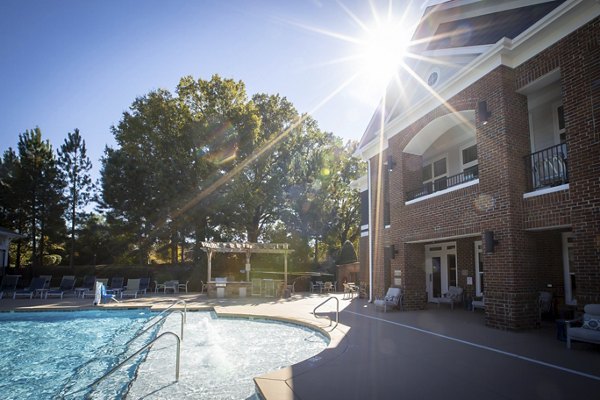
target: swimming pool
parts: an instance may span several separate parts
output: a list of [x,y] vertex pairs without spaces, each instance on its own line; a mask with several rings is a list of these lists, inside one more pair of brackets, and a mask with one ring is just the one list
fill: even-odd
[[[0,346],[2,353],[0,360],[0,391],[3,399],[28,399],[83,398],[88,392],[87,387],[98,377],[122,360],[127,349],[126,342],[137,334],[153,313],[143,310],[95,311],[54,312],[28,312],[0,313]],[[127,388],[128,378],[133,376],[141,358],[99,389],[105,396],[116,398],[121,397]],[[150,332],[146,338],[142,337],[140,341],[149,340]]]
[[[80,398],[87,395],[93,398],[130,398],[161,399],[193,397],[199,399],[246,399],[254,394],[254,377],[310,358],[326,348],[328,340],[314,330],[296,325],[263,320],[217,318],[215,312],[188,312],[184,339],[182,343],[180,381],[174,383],[175,355],[175,339],[167,336],[154,346],[143,363],[141,357],[132,365],[117,373],[108,382],[103,382],[93,394],[85,391],[91,382],[143,345],[136,340],[135,345],[125,346],[126,342],[140,331],[147,320],[157,314],[144,310],[110,311],[96,311],[16,313],[0,313],[0,339],[4,348],[0,363],[0,391],[5,399]],[[161,330],[179,333],[180,315],[174,314],[167,318]],[[151,336],[157,336],[158,327]]]

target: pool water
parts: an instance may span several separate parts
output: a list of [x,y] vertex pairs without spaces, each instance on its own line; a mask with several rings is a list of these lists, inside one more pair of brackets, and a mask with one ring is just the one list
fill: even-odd
[[[135,336],[151,316],[152,312],[141,310],[116,311],[31,312],[0,313],[0,346],[2,353],[0,360],[0,391],[3,399],[29,399],[84,398],[88,393],[88,386],[125,357],[127,341]],[[121,376],[105,384],[102,389],[106,398],[117,398],[122,396],[128,385],[128,378],[122,376],[133,376],[141,358],[137,362],[120,372]]]
[[[243,318],[221,318],[210,312],[188,312],[182,345],[179,383],[175,383],[175,340],[166,337],[160,346],[155,346],[139,369],[137,378],[133,383],[128,395],[132,399],[180,399],[184,398],[203,399],[249,399],[255,394],[254,377],[297,363],[315,356],[327,347],[329,341],[326,337],[312,329],[292,324],[259,319],[251,320]],[[179,332],[180,316],[172,314],[163,325],[162,331]]]
[[311,329],[295,325],[263,320],[219,318],[213,312],[188,312],[181,349],[180,379],[175,383],[175,338],[167,335],[154,345],[151,351],[135,358],[92,391],[89,384],[154,338],[159,332],[170,331],[179,334],[181,317],[177,312],[167,318],[161,328],[160,324],[129,345],[128,341],[137,335],[156,314],[145,310],[125,310],[119,311],[96,310],[67,312],[0,313],[0,346],[2,353],[0,360],[0,391],[2,399],[78,399],[83,398],[106,399],[176,399],[186,398],[203,399],[249,399],[255,394],[253,377],[294,364],[314,356],[326,348],[328,341],[324,336]]

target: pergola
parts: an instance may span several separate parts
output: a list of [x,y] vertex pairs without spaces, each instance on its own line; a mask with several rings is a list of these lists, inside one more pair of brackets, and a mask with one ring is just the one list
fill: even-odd
[[284,254],[284,282],[287,282],[288,269],[287,262],[288,253],[295,251],[290,249],[288,243],[272,243],[268,244],[258,243],[217,242],[201,242],[201,249],[207,253],[208,265],[208,270],[207,281],[212,282],[211,271],[211,265],[212,255],[215,253],[244,253],[246,256],[245,270],[246,274],[246,281],[250,281],[251,262],[250,264],[251,254],[255,253],[266,254]]

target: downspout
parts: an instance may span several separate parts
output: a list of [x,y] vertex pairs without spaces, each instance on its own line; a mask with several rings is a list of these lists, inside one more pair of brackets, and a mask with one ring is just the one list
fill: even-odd
[[368,184],[367,182],[368,194],[368,224],[369,228],[368,235],[368,253],[369,275],[369,302],[373,302],[373,250],[372,231],[373,233],[372,224],[372,198],[371,175],[371,160],[369,158],[367,168],[367,176]]

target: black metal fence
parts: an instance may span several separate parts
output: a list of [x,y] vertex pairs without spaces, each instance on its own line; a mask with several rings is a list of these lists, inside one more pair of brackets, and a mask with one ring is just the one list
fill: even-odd
[[414,200],[414,199],[459,185],[479,178],[477,165],[461,173],[448,177],[441,178],[434,181],[424,184],[421,188],[406,192],[406,201]]
[[533,153],[525,157],[525,165],[528,178],[528,190],[532,191],[547,187],[552,187],[568,183],[567,143],[562,143]]

